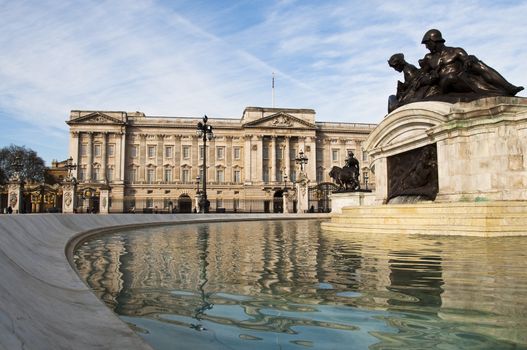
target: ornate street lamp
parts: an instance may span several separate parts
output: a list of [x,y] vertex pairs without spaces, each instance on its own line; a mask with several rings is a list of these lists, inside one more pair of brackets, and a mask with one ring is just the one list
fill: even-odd
[[368,190],[368,181],[369,179],[367,171],[366,173],[365,171],[364,175],[365,189]]
[[197,188],[196,194],[198,194],[199,196],[200,192],[200,188],[199,186],[200,182],[200,178],[199,174],[196,178],[196,182]]
[[308,159],[305,155],[303,151],[304,150],[300,150],[299,155],[297,158],[295,158],[296,163],[300,165],[301,172],[305,171],[304,170],[304,165],[308,163]]
[[206,115],[202,118],[203,122],[198,122],[197,127],[197,135],[202,138],[203,142],[203,189],[202,194],[200,200],[200,213],[208,213],[210,204],[207,198],[206,186],[207,182],[206,158],[207,152],[206,146],[207,140],[212,140],[213,136],[213,127],[207,123],[208,118]]

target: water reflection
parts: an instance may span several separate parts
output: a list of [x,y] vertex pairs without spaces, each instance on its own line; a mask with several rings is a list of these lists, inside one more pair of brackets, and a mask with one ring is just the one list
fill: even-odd
[[252,344],[260,349],[339,348],[338,344],[349,344],[358,349],[413,348],[521,348],[527,346],[527,254],[524,249],[527,239],[520,237],[498,238],[440,237],[389,235],[354,235],[321,231],[318,223],[306,221],[274,221],[151,228],[104,236],[84,244],[75,254],[78,271],[102,300],[125,320],[135,326],[145,339],[158,349],[174,347],[174,336],[181,348],[245,349]]

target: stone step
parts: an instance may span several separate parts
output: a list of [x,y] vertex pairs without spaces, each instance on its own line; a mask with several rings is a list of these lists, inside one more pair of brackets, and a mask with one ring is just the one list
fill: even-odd
[[331,221],[323,224],[323,229],[361,233],[401,233],[420,234],[493,236],[508,235],[527,235],[527,203],[522,201],[505,202],[457,203],[433,203],[348,207],[343,208],[342,214],[333,215]]

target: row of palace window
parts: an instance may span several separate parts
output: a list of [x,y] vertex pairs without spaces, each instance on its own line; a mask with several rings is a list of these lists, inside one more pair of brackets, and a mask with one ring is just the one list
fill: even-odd
[[[191,170],[184,167],[181,171],[181,182],[186,183],[194,183],[196,180],[191,178]],[[151,184],[155,183],[157,181],[156,176],[156,168],[146,168],[146,183]],[[163,175],[163,183],[169,183],[173,181],[173,168],[164,168]],[[215,175],[215,182],[221,183],[225,183],[225,170],[221,168],[217,168]],[[138,182],[137,173],[137,168],[133,168],[129,170],[129,177],[128,179],[130,183]],[[241,170],[235,169],[232,173],[232,183],[241,183]],[[203,179],[203,173],[200,168],[200,178]]]
[[[94,167],[92,171],[92,180],[97,181],[101,181],[105,180],[112,181],[114,180],[114,168],[112,167],[107,167],[106,170],[106,174],[104,179],[102,175],[102,171],[101,167]],[[87,180],[87,169],[84,167],[80,167],[78,173],[78,180],[83,181],[83,180]]]
[[[102,154],[102,150],[103,144],[99,143],[95,143],[94,145],[93,143],[93,155],[97,157],[101,156]],[[115,155],[115,144],[111,143],[107,144],[106,153],[107,151],[107,156],[112,157]],[[82,156],[86,156],[88,152],[88,144],[84,143],[80,145],[80,155]]]
[[[182,159],[191,159],[191,154],[192,146],[188,145],[182,145],[181,151]],[[224,160],[226,155],[226,146],[216,146],[216,159],[220,160]],[[147,158],[157,158],[157,145],[147,145]],[[164,146],[164,159],[170,159],[174,157],[174,146]],[[137,158],[139,155],[139,145],[131,145],[130,152],[130,156],[133,158]],[[232,154],[234,160],[241,160],[241,147],[233,147]],[[203,146],[199,146],[199,158],[203,159],[204,154],[203,151]]]
[[[225,160],[226,146],[216,146],[216,160]],[[191,159],[191,145],[182,145],[182,159]],[[157,145],[147,145],[147,154],[148,158],[156,158]],[[331,149],[331,157],[333,162],[338,162],[340,159],[341,149],[337,148]],[[164,146],[164,158],[169,159],[173,158],[174,151],[173,153],[174,146]],[[100,157],[102,154],[102,144],[96,142],[93,146],[93,153],[95,157]],[[233,160],[241,160],[241,147],[233,147]],[[115,155],[115,144],[107,144],[107,156],[112,157]],[[137,158],[138,156],[139,145],[131,145],[131,158]],[[80,153],[82,157],[87,155],[88,144],[81,144]],[[278,147],[276,154],[277,159],[283,159],[283,149]],[[263,152],[263,159],[269,159],[269,151],[268,147],[264,147]],[[290,154],[290,158],[293,159],[297,156],[297,150],[291,147]],[[203,159],[203,146],[199,146],[199,159]],[[319,149],[317,152],[317,157],[322,160],[323,157],[323,150]],[[362,161],[367,161],[367,152],[362,152]],[[348,149],[346,152],[346,157],[352,149]]]

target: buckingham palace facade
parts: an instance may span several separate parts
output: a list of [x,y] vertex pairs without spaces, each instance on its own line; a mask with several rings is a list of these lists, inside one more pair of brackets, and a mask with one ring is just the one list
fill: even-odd
[[[79,212],[97,206],[97,195],[102,187],[110,190],[110,212],[151,211],[168,212],[189,212],[194,210],[196,193],[203,184],[203,152],[206,152],[207,192],[212,211],[243,212],[267,212],[278,211],[273,203],[279,203],[274,199],[283,196],[285,186],[292,187],[299,171],[296,159],[302,150],[308,159],[304,169],[311,186],[332,181],[328,174],[333,166],[342,166],[351,150],[361,163],[361,181],[363,185],[374,186],[373,176],[369,176],[368,161],[361,148],[362,143],[374,128],[376,124],[319,122],[315,121],[315,111],[311,109],[296,109],[247,107],[240,119],[209,118],[208,123],[213,126],[214,136],[204,151],[203,143],[197,133],[197,125],[201,118],[147,116],[140,112],[102,111],[87,111],[73,110],[67,123],[70,128],[69,154],[77,166],[73,173],[78,182]],[[295,209],[292,202],[290,211]]]

